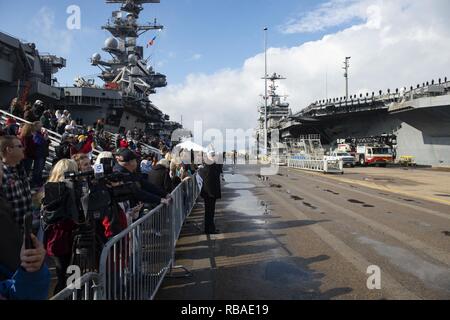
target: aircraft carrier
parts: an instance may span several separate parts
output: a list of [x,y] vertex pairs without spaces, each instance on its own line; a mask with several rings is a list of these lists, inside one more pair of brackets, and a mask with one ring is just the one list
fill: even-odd
[[0,107],[7,109],[12,99],[18,97],[24,102],[39,99],[54,109],[69,110],[73,118],[80,124],[91,125],[101,118],[105,119],[105,130],[115,133],[122,133],[136,127],[145,131],[149,134],[168,138],[174,130],[182,128],[181,124],[173,121],[149,100],[149,95],[156,94],[156,89],[167,86],[166,76],[155,71],[150,63],[150,59],[144,57],[144,47],[137,44],[139,39],[145,32],[162,30],[163,26],[157,23],[156,19],[151,23],[142,25],[138,23],[140,13],[144,10],[144,4],[158,4],[160,0],[107,0],[106,4],[121,5],[112,14],[111,19],[101,28],[111,33],[111,37],[107,38],[102,50],[112,58],[104,61],[98,52],[91,57],[91,65],[100,68],[101,72],[99,78],[103,81],[103,85],[97,85],[94,79],[89,79],[79,76],[75,79],[73,86],[60,87],[55,76],[59,69],[66,67],[66,59],[49,54],[40,54],[35,44],[20,40],[16,37],[0,32]]
[[[443,78],[427,82],[406,88],[355,95],[317,101],[297,113],[288,115],[287,106],[284,116],[276,122],[271,121],[273,107],[273,103],[268,106],[268,140],[270,145],[270,130],[279,130],[281,142],[291,149],[293,145],[300,137],[313,134],[321,136],[321,142],[325,149],[332,149],[336,147],[339,140],[366,139],[370,137],[386,138],[397,155],[397,159],[404,156],[413,157],[417,164],[432,166],[450,166],[450,83],[447,78]],[[264,107],[260,108],[258,136],[263,136]]]

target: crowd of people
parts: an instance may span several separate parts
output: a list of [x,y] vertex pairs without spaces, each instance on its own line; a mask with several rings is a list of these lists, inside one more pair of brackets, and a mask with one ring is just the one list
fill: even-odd
[[[50,283],[49,262],[56,268],[57,283],[53,295],[66,288],[67,268],[77,261],[74,249],[88,230],[92,230],[96,245],[99,250],[107,241],[121,232],[145,213],[144,208],[151,209],[159,205],[169,205],[171,201],[171,192],[183,181],[191,178],[200,168],[204,182],[202,192],[205,203],[205,233],[217,233],[214,223],[215,200],[220,197],[220,183],[219,178],[223,167],[214,163],[214,153],[210,152],[205,164],[203,156],[187,150],[178,150],[175,154],[162,139],[148,139],[140,130],[133,130],[117,140],[117,145],[112,145],[110,140],[105,138],[102,118],[97,123],[96,128],[85,128],[74,125],[69,113],[57,111],[53,114],[38,101],[22,110],[14,100],[10,112],[17,117],[24,117],[29,123],[19,126],[12,117],[8,118],[0,135],[0,299],[47,299]],[[93,169],[99,165],[111,168],[114,179],[106,179],[104,185],[109,189],[119,188],[124,185],[131,191],[132,196],[112,203],[99,218],[90,216],[91,206],[100,203],[104,194],[100,193],[98,198],[93,190],[98,182]],[[47,130],[62,132],[62,141],[55,151],[55,157],[49,176],[44,180],[43,171],[48,158],[50,141]],[[34,214],[35,235],[31,235],[32,244],[30,248],[25,247],[23,239],[27,234],[25,215]],[[144,153],[140,147],[142,140],[160,148],[160,153]],[[94,159],[92,152],[94,147],[103,151]]]

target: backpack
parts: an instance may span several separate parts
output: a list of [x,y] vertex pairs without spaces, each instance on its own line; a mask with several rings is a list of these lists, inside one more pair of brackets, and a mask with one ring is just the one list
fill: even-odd
[[65,181],[60,183],[47,183],[45,186],[45,196],[42,202],[41,218],[44,230],[48,228],[48,226],[56,224],[65,220],[72,219],[76,221],[79,214],[71,188]]

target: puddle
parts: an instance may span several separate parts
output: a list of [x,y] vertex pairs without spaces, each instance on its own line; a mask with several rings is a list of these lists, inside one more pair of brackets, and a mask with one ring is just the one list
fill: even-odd
[[282,185],[276,184],[270,184],[270,188],[274,188],[281,189],[282,187]]
[[320,214],[324,215],[328,214],[326,212],[321,212]]
[[364,204],[363,207],[370,208],[374,208],[375,206],[367,204]]
[[429,262],[407,250],[399,247],[391,246],[381,242],[365,237],[358,237],[357,241],[365,245],[369,245],[380,255],[389,259],[390,262],[398,268],[420,279],[425,285],[445,291],[450,292],[450,269],[436,265]]
[[315,210],[318,208],[316,207],[311,204],[307,202],[303,201],[303,205],[312,209]]
[[266,203],[258,199],[251,191],[243,189],[236,190],[237,196],[228,200],[228,204],[226,208],[227,210],[250,216],[261,216],[265,215],[270,214],[270,210],[267,208]]
[[339,195],[340,193],[335,192],[331,190],[325,189],[326,190],[322,190],[329,193],[332,193],[334,195]]
[[238,174],[233,175],[227,174],[224,175],[226,183],[249,183],[249,179],[246,176]]
[[442,234],[444,234],[446,236],[450,237],[450,231],[443,231]]
[[305,200],[303,198],[296,196],[291,195],[291,199],[296,200],[294,201],[298,201]]
[[239,183],[229,183],[224,186],[224,188],[229,189],[238,189],[236,190],[243,189],[251,189],[257,187],[253,184]]

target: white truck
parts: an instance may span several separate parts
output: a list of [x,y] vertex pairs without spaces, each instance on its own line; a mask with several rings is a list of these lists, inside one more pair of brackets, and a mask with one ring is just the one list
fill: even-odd
[[343,165],[344,167],[346,166],[355,167],[356,162],[355,157],[350,154],[349,152],[345,152],[337,150],[329,154],[332,157],[334,157],[338,159],[343,161]]

